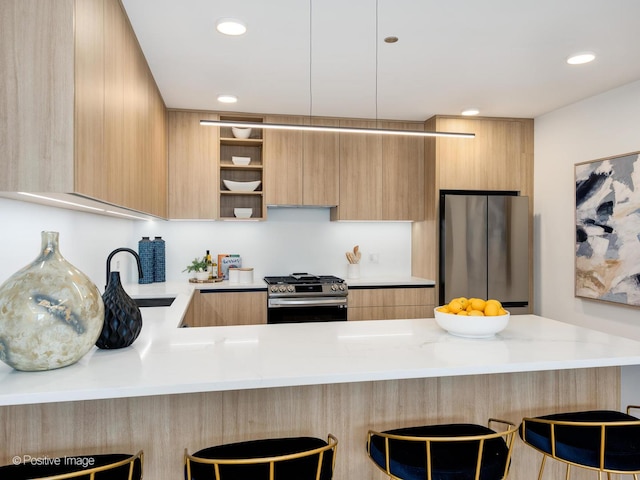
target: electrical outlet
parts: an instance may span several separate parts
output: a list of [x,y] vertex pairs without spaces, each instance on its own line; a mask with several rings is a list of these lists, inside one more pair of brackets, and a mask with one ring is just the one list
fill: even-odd
[[369,256],[369,262],[374,264],[378,264],[379,262],[379,254],[377,253],[370,253]]

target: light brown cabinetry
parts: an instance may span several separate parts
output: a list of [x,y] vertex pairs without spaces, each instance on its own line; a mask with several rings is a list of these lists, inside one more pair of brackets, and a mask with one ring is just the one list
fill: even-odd
[[[382,139],[379,135],[340,133],[340,189],[339,206],[332,211],[332,220],[382,220]],[[375,128],[377,124],[373,121],[340,120],[340,127],[352,127]]]
[[[235,218],[234,208],[252,208],[251,218],[264,219],[266,215],[266,204],[264,200],[265,189],[264,180],[263,129],[252,129],[250,137],[246,139],[234,137],[231,127],[219,127],[219,157],[220,161],[219,190],[220,199],[219,204],[219,218],[228,219]],[[259,187],[252,191],[233,191],[225,185],[224,180],[229,180],[235,182],[243,182],[260,181]],[[220,115],[221,120],[262,122],[262,118],[250,117],[234,117]],[[232,160],[234,156],[250,158],[250,163],[246,165],[235,165]]]
[[[339,202],[339,134],[331,132],[295,131],[287,130],[268,130],[266,134],[265,156],[268,160],[269,166],[265,173],[266,200],[268,205],[334,206]],[[298,116],[267,116],[267,121],[271,123],[305,124],[337,126],[339,122],[333,119],[315,118],[311,119]]]
[[431,287],[409,288],[397,287],[399,288],[374,288],[360,289],[350,288],[348,298],[348,320],[379,320],[413,318],[429,318],[434,316],[433,311],[435,304],[435,290]]
[[[406,220],[419,221],[424,219],[424,205],[419,200],[424,196],[424,140],[420,137],[379,135],[373,134],[340,133],[340,197],[338,207],[332,211],[332,220]],[[354,127],[422,130],[423,125],[415,122],[382,122],[341,120],[340,125],[346,127]]]
[[169,217],[173,219],[214,219],[218,216],[219,192],[219,128],[199,125],[201,119],[218,120],[218,115],[207,112],[187,111],[172,111],[168,111],[169,174]]
[[[424,219],[424,203],[418,200],[423,198],[425,181],[424,172],[424,138],[412,136],[394,136],[384,135],[382,139],[383,156],[382,167],[382,220],[407,220],[418,221]],[[423,130],[422,124],[406,122],[402,123],[394,122],[384,122],[381,128],[392,129],[415,130]]]
[[267,324],[267,291],[242,291],[226,292],[222,290],[217,291],[196,291],[192,299],[193,311],[192,322],[187,326],[194,327],[221,326]]
[[[424,278],[438,278],[438,239],[439,197],[441,190],[469,190],[514,191],[529,197],[529,231],[533,232],[533,120],[514,118],[469,118],[442,116],[435,116],[425,122],[426,130],[476,133],[475,138],[429,138],[425,140],[425,220],[412,224],[412,274]],[[529,271],[533,273],[533,236],[529,238]],[[533,282],[530,276],[530,298],[533,299]]]
[[6,76],[0,106],[8,115],[7,127],[2,129],[2,165],[7,174],[0,181],[0,190],[49,193],[78,194],[127,208],[163,217],[167,216],[166,112],[161,98],[122,6],[118,0],[62,0],[58,2],[9,0],[2,3],[0,59],[14,74]]

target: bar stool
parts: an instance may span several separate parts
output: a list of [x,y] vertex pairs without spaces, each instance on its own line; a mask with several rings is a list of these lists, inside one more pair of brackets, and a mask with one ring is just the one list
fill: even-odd
[[329,433],[327,441],[311,437],[300,437],[265,439],[227,444],[205,448],[190,455],[185,448],[185,480],[244,480],[248,479],[291,480],[330,480],[333,474],[338,440]]
[[80,478],[91,480],[141,480],[143,473],[143,450],[134,455],[126,454],[109,454],[68,456],[53,458],[44,457],[40,458],[21,459],[20,463],[0,467],[0,478],[14,480],[62,480]]
[[[464,479],[487,480],[507,479],[509,470],[513,445],[518,426],[510,422],[493,418],[488,420],[488,427],[474,424],[448,424],[401,428],[383,432],[369,431],[367,443],[367,453],[376,466],[391,478],[405,480],[460,480]],[[502,430],[499,432],[491,428],[494,423],[503,424]]]
[[538,480],[542,478],[547,457],[566,463],[566,479],[569,479],[572,465],[597,471],[599,479],[604,471],[609,478],[611,473],[622,473],[632,475],[637,480],[640,473],[640,419],[630,415],[631,409],[640,409],[640,406],[629,405],[625,413],[607,410],[583,411],[555,414],[531,418],[524,418],[520,426],[520,436],[525,443],[543,454]]

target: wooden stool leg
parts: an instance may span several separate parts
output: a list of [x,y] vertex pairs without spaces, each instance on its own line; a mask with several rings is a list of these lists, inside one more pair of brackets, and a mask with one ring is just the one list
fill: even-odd
[[569,480],[570,476],[571,466],[572,465],[568,464],[567,463],[566,474],[565,480]]

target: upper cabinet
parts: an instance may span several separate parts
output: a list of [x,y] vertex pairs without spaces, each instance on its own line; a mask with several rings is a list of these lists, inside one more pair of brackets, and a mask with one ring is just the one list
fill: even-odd
[[200,125],[200,120],[219,120],[219,115],[206,112],[169,110],[168,114],[169,174],[169,217],[173,219],[213,219],[218,216],[219,200],[219,128]]
[[[304,146],[304,131],[270,129],[263,132],[267,140],[264,151],[265,157],[269,159],[269,167],[265,172],[265,197],[267,205],[303,205],[303,168]],[[269,123],[302,124],[302,117],[296,116],[282,116],[268,115],[265,120]]]
[[[382,135],[369,134],[341,133],[340,132],[340,199],[338,207],[332,211],[332,220],[382,220]],[[353,127],[376,128],[376,121],[340,120],[340,127]]]
[[[339,205],[332,213],[332,220],[403,220],[418,221],[424,218],[424,203],[418,200],[424,196],[424,141],[423,137],[348,133],[340,133],[340,198]],[[411,122],[381,122],[344,120],[339,123],[346,127],[423,130],[423,123]]]
[[[382,167],[382,220],[402,220],[419,221],[424,219],[424,203],[416,199],[423,199],[425,186],[424,165],[424,137],[408,136],[384,135],[382,139],[383,156]],[[412,122],[384,122],[381,126],[386,129],[423,130],[423,124]]]
[[533,156],[533,119],[483,118],[474,119],[455,117],[436,116],[427,121],[427,130],[475,133],[475,138],[466,139],[442,137],[430,140],[430,149],[427,153],[427,161],[435,164],[437,168],[436,186],[440,190],[450,189],[463,190],[509,190],[529,193],[532,180]]
[[0,129],[0,139],[2,144],[1,163],[6,174],[0,178],[0,190],[48,193],[72,193],[161,217],[167,217],[167,181],[166,112],[164,104],[119,0],[83,0],[37,1],[7,0],[2,2],[0,21],[0,61],[14,74],[6,75],[0,105],[8,120],[5,128]]
[[[339,167],[340,155],[338,134],[329,132],[296,131],[288,130],[268,130],[265,134],[268,140],[265,149],[265,156],[268,160],[268,168],[265,173],[266,205],[327,206],[336,206],[339,200]],[[269,116],[265,119],[271,123],[303,124],[324,125],[333,126],[338,125],[338,120],[295,116]]]

